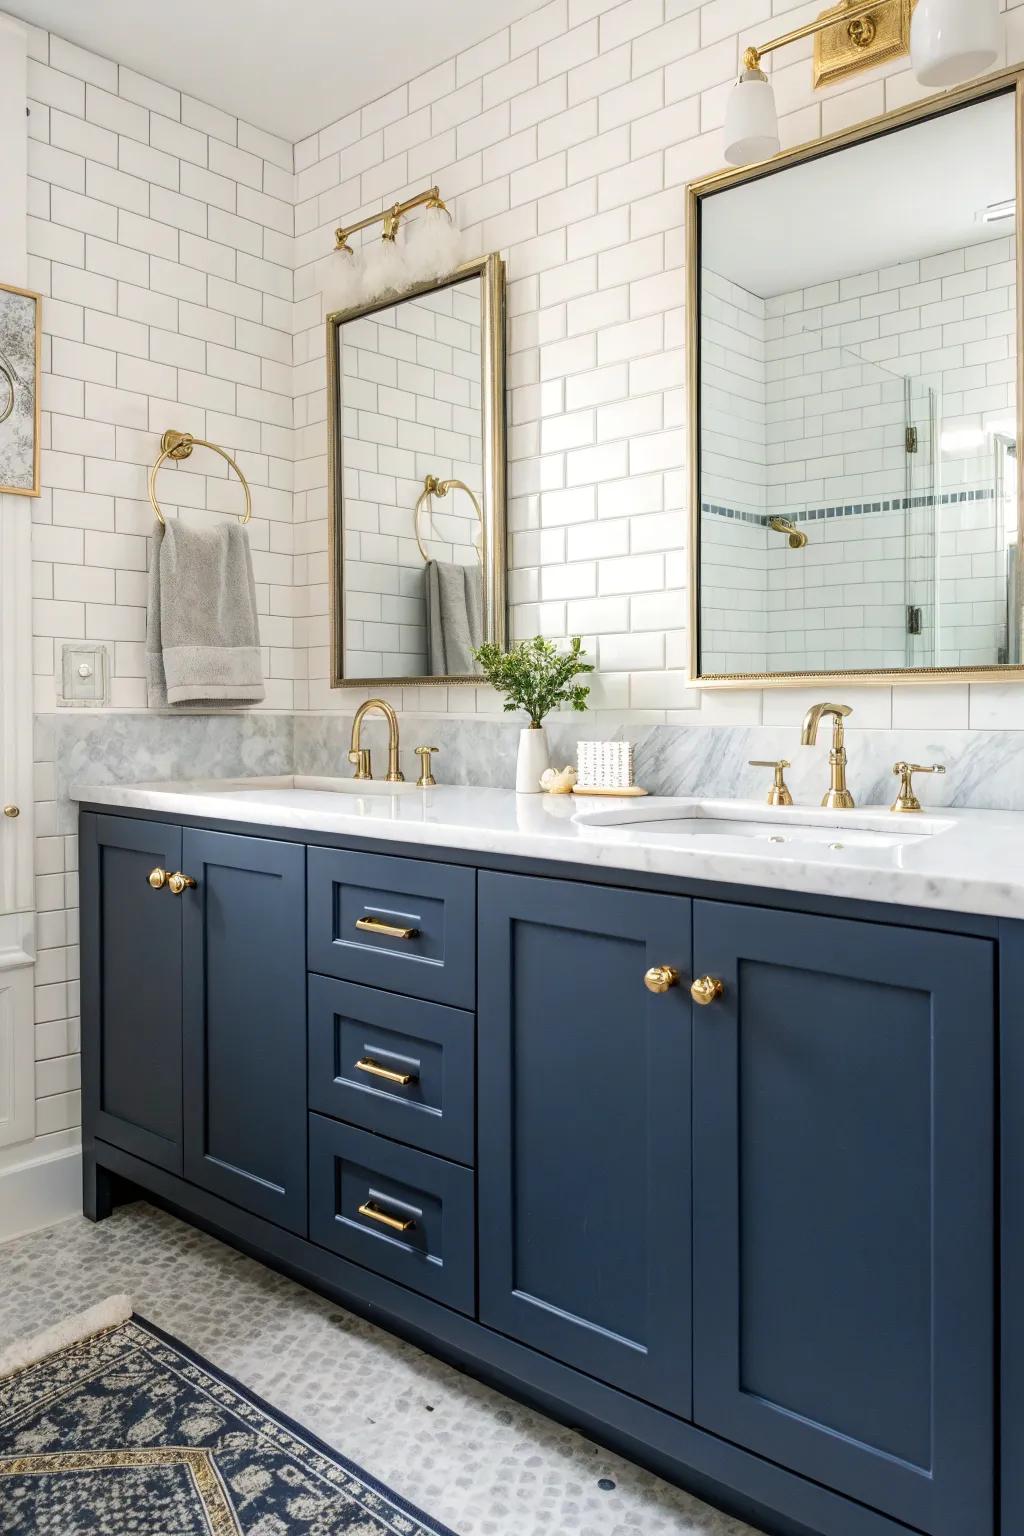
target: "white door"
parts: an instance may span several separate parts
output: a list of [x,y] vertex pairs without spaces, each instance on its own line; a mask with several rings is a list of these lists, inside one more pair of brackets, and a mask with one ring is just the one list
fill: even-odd
[[[0,808],[0,1005],[0,1147],[32,1139],[35,1129],[33,980],[34,918],[32,802],[32,758],[31,501],[24,496],[0,495]],[[0,78],[5,84],[0,96],[0,269],[5,282],[25,287],[27,259],[25,216],[27,180],[26,127],[26,34],[19,22],[0,14]]]

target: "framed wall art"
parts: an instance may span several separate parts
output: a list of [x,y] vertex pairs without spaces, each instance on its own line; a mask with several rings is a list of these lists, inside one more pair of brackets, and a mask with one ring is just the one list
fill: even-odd
[[0,493],[31,496],[40,495],[40,371],[41,295],[16,287],[0,284]]

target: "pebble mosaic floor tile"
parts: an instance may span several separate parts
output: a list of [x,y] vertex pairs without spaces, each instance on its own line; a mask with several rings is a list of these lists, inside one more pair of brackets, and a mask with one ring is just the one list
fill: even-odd
[[0,1245],[0,1348],[118,1291],[131,1294],[138,1312],[191,1347],[462,1536],[759,1536],[758,1532],[438,1361],[169,1215],[141,1202],[120,1208],[98,1226],[80,1218]]

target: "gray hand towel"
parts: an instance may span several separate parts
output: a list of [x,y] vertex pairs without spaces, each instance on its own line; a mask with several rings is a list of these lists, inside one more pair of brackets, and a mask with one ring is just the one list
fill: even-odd
[[197,529],[172,519],[156,530],[149,582],[146,654],[149,706],[194,705],[244,706],[262,701],[265,695],[261,664],[253,571],[248,535],[238,522]]
[[478,567],[429,560],[425,568],[425,587],[427,622],[427,641],[430,676],[472,675],[480,670],[472,655],[472,648],[479,648],[483,640],[482,595],[482,573]]

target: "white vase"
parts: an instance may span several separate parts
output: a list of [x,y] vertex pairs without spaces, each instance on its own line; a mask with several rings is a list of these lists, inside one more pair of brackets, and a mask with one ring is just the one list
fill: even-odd
[[531,726],[520,731],[516,776],[516,793],[540,793],[540,777],[550,765],[544,728]]

